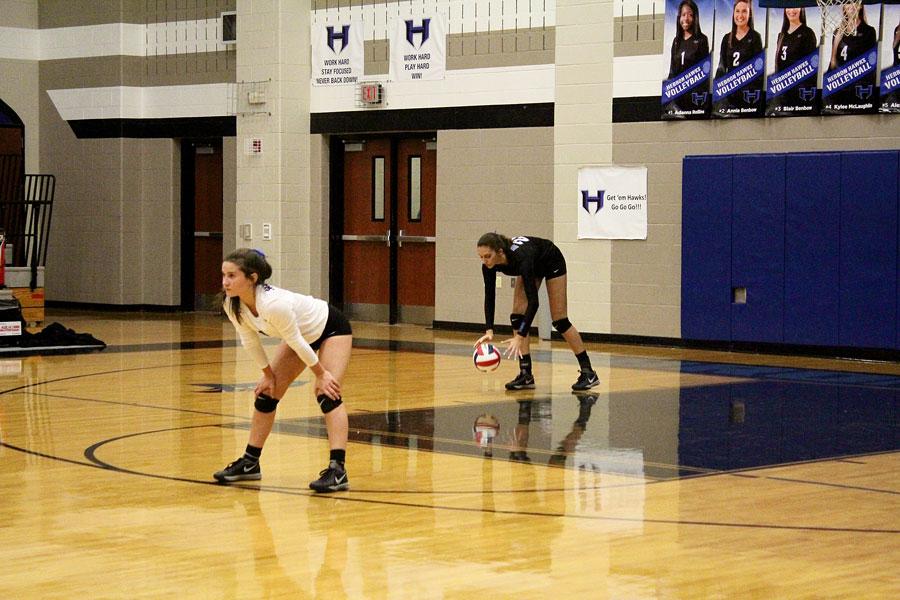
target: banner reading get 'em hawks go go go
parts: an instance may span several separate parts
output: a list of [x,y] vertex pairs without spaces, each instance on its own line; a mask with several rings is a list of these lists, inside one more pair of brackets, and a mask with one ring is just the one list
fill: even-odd
[[439,14],[400,17],[394,21],[390,43],[390,76],[392,81],[425,80],[435,80],[444,79],[446,66],[446,16]]
[[578,172],[578,195],[576,200],[578,215],[578,239],[647,239],[647,168],[642,166],[631,167],[617,166],[582,167]]

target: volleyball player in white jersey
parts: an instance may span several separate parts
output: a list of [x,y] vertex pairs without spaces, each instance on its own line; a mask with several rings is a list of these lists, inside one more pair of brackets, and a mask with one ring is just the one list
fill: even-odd
[[[223,305],[225,312],[238,332],[243,346],[262,370],[262,376],[255,389],[256,396],[249,439],[244,455],[213,475],[221,483],[261,479],[259,461],[263,446],[274,424],[276,406],[293,382],[308,366],[315,376],[315,392],[319,406],[324,414],[330,450],[329,466],[308,486],[319,493],[350,489],[345,464],[348,430],[348,416],[341,397],[341,380],[351,358],[352,330],[345,316],[323,300],[272,286],[266,283],[273,270],[260,251],[243,248],[230,253],[222,264]],[[281,339],[270,361],[261,344],[259,333]]]

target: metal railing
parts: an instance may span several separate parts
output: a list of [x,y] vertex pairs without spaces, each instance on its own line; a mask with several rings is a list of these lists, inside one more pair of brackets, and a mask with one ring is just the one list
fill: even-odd
[[10,255],[8,259],[12,266],[31,267],[31,287],[36,288],[38,267],[45,266],[55,186],[55,176],[45,174],[22,174],[22,156],[17,154],[0,155],[0,229],[3,230]]

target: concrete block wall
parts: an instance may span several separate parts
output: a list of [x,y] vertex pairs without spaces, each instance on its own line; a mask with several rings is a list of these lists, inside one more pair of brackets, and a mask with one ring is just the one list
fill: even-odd
[[[509,129],[439,131],[438,140],[435,320],[483,324],[483,281],[476,246],[478,238],[485,232],[496,231],[508,236],[527,235],[549,238],[553,235],[552,216],[553,174],[553,128],[513,128]],[[512,291],[508,278],[504,278],[502,289],[497,290],[496,324],[507,324],[511,307]]]

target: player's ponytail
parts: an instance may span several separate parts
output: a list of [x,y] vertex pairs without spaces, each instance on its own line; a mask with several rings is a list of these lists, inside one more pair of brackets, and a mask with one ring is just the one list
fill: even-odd
[[[265,255],[262,251],[256,249],[242,248],[238,248],[225,257],[225,262],[230,262],[236,265],[244,274],[247,278],[251,278],[254,273],[258,276],[254,285],[263,285],[272,274],[272,268],[267,261]],[[226,301],[230,302],[230,310],[239,324],[241,322],[240,309],[240,298],[236,296],[229,299],[225,297],[224,290],[221,293],[223,309]]]
[[501,234],[494,232],[490,232],[482,235],[479,239],[477,245],[479,247],[483,246],[489,248],[495,252],[503,251],[504,254],[508,254],[512,243],[511,239]]

